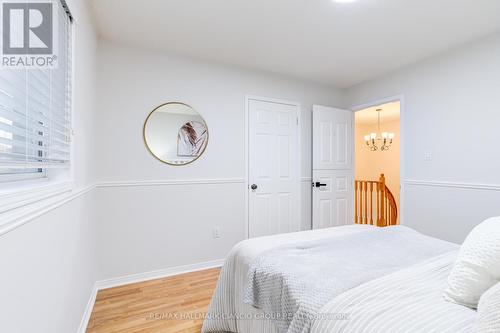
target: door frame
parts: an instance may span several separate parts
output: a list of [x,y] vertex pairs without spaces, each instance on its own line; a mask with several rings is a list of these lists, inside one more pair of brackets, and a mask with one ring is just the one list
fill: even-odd
[[[405,172],[404,163],[405,159],[404,158],[406,150],[404,142],[405,142],[404,136],[405,130],[405,99],[404,94],[400,94],[373,100],[362,104],[355,105],[349,108],[353,112],[353,116],[357,112],[362,110],[368,108],[391,102],[400,101],[400,133],[399,137],[400,143],[400,201],[399,203],[400,207],[399,218],[399,224],[404,226],[404,192],[405,194],[404,181]],[[353,159],[354,167],[354,171],[356,164],[355,155],[354,153]],[[354,126],[355,128],[355,121]],[[355,147],[354,150],[355,153]]]
[[249,152],[250,154],[249,145],[249,130],[250,120],[249,102],[252,100],[289,105],[297,108],[298,125],[296,126],[297,136],[297,174],[295,179],[297,192],[298,193],[297,200],[298,212],[297,210],[299,226],[301,226],[301,212],[302,208],[301,205],[302,201],[301,190],[301,132],[302,125],[301,116],[301,107],[300,103],[293,101],[246,94],[245,97],[245,119],[244,117],[245,136],[245,194],[244,198],[245,202],[245,239],[249,239],[249,198],[250,200],[249,191],[250,182],[249,177]]

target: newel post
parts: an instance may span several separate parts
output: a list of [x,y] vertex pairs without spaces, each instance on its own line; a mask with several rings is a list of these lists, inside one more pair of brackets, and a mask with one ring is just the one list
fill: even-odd
[[378,225],[380,227],[386,226],[385,210],[386,190],[385,192],[386,187],[385,182],[385,178],[384,174],[380,174],[379,182],[380,200],[378,204],[379,208],[379,212]]

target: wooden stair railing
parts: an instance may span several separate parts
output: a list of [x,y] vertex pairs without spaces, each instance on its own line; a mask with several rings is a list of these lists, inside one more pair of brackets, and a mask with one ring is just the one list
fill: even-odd
[[385,177],[382,173],[378,181],[355,180],[355,223],[360,224],[366,224],[375,225],[381,227],[397,225],[397,207],[395,199],[392,193],[386,185]]

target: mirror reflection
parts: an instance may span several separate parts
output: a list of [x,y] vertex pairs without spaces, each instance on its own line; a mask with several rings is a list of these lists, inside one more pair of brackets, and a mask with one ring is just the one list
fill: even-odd
[[188,105],[178,102],[170,102],[162,105],[153,110],[146,120],[144,127],[144,140],[149,150],[156,158],[165,163],[173,165],[184,165],[192,162],[202,155],[208,143],[208,130],[205,122],[198,112]]

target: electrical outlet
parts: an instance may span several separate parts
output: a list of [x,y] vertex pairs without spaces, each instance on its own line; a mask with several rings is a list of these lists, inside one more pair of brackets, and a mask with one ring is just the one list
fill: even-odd
[[433,157],[432,151],[425,151],[424,154],[424,161],[432,161]]
[[213,228],[212,233],[213,238],[216,239],[221,238],[221,234],[220,227],[217,226]]

